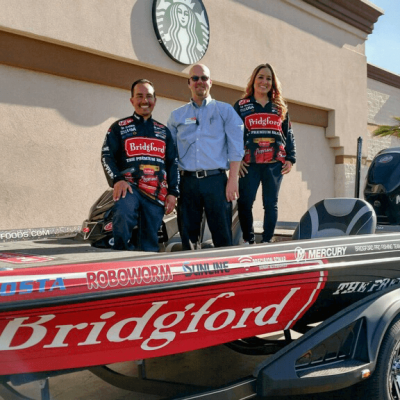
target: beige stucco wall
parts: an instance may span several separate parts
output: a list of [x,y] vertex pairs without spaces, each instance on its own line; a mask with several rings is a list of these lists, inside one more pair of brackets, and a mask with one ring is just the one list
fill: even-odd
[[[352,132],[360,132],[365,125],[366,115],[365,93],[366,87],[366,63],[363,46],[366,34],[300,0],[278,0],[267,2],[236,0],[204,0],[210,22],[211,32],[209,49],[203,60],[211,69],[214,80],[230,85],[243,86],[255,65],[268,61],[275,66],[282,81],[285,96],[292,101],[328,109],[335,110],[334,130],[328,130],[328,136],[340,136],[337,154],[352,154]],[[152,1],[125,0],[119,2],[117,8],[113,0],[86,0],[73,4],[59,0],[0,0],[0,27],[5,30],[22,32],[27,35],[38,36],[50,41],[59,42],[90,51],[176,73],[186,72],[189,68],[173,61],[165,54],[155,38],[151,18]],[[347,104],[352,104],[352,113],[348,112]]]
[[[298,123],[293,123],[293,128],[297,143],[297,162],[291,172],[283,178],[278,205],[278,219],[281,221],[299,221],[302,215],[315,203],[325,198],[334,197],[334,169],[335,163],[334,150],[328,146],[329,144],[325,137],[325,129]],[[261,189],[260,187],[254,207],[254,218],[257,220],[263,220],[263,211]]]
[[391,118],[394,116],[400,116],[400,88],[395,87],[378,81],[373,79],[368,78],[367,84],[368,116],[368,131],[366,144],[367,152],[367,163],[363,168],[363,175],[365,178],[368,168],[368,166],[377,153],[383,149],[391,147],[400,147],[400,138],[390,136],[382,137],[377,137],[373,136],[373,131],[380,125],[394,125],[397,123]]
[[400,147],[400,139],[391,136],[381,137],[374,137],[372,134],[378,125],[393,125],[397,124],[392,117],[395,116],[400,116],[400,88],[394,87],[384,83],[369,78],[368,81],[367,93],[368,105],[368,137],[367,141],[368,157],[369,162],[382,149],[390,147]]
[[[377,152],[390,147],[400,147],[400,139],[392,136],[380,137],[373,136],[373,131],[380,125],[394,125],[395,123],[391,116],[400,116],[400,88],[384,83],[374,79],[367,78],[367,89],[366,93],[368,118],[367,119],[367,126],[365,130],[365,134],[359,134],[363,139],[363,162],[361,167],[360,194],[362,198],[366,175],[370,164]],[[356,166],[354,158],[352,162],[335,166],[335,186],[347,196],[354,196],[355,190],[355,178]],[[356,148],[356,142],[354,142],[354,148]]]
[[394,125],[395,121],[391,117],[400,115],[400,89],[378,81],[369,78],[367,82],[368,114],[368,124],[375,125]]
[[[90,206],[107,186],[100,162],[100,149],[107,129],[114,120],[129,115],[132,111],[128,91],[110,88],[0,65],[0,84],[3,89],[0,93],[0,119],[3,132],[9,132],[1,135],[1,158],[0,165],[2,188],[0,195],[0,230],[48,226],[78,225],[86,218]],[[334,168],[334,152],[325,137],[323,128],[293,123],[293,127],[297,140],[298,162],[292,172],[284,178],[279,203],[279,218],[295,222],[315,202],[325,197],[333,197]],[[168,119],[170,112],[183,103],[158,97],[154,118],[164,122]],[[261,220],[263,211],[260,194],[255,207],[255,218]]]
[[[270,62],[274,66],[283,85],[283,95],[292,102],[330,111],[329,126],[325,128],[295,124],[295,132],[298,145],[298,163],[294,171],[284,179],[281,195],[279,220],[295,220],[314,202],[324,197],[345,195],[347,189],[343,184],[345,174],[335,164],[334,155],[355,155],[356,137],[367,135],[366,62],[364,51],[365,33],[299,0],[256,1],[252,0],[203,0],[209,17],[211,32],[209,49],[202,61],[211,68],[213,81],[229,87],[242,88],[254,67],[260,63]],[[99,150],[108,126],[116,119],[131,113],[127,91],[0,65],[0,100],[1,159],[0,181],[4,189],[0,195],[0,229],[80,224],[87,214],[89,207],[106,186],[99,160]],[[77,3],[58,0],[0,0],[0,29],[82,50],[173,74],[184,75],[190,67],[173,62],[164,52],[155,37],[151,17],[152,0],[120,0],[117,7],[112,0],[83,0]],[[171,99],[159,99],[154,116],[165,123],[171,110],[182,103]]]
[[[0,198],[0,230],[41,227],[80,225],[87,216],[90,207],[108,186],[100,164],[100,156],[101,146],[108,128],[115,120],[132,114],[133,110],[129,100],[130,92],[58,77],[0,65],[0,119],[1,123],[0,178],[1,185]],[[171,111],[179,105],[177,101],[159,98],[154,114],[155,119],[166,121]]]

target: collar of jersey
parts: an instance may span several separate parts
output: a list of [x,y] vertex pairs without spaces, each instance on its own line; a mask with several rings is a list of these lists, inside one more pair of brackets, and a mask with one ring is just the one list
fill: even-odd
[[[139,115],[135,112],[134,112],[133,116],[134,120],[138,123],[145,123],[146,121],[143,117]],[[152,116],[149,117],[147,121],[151,120],[152,118]]]

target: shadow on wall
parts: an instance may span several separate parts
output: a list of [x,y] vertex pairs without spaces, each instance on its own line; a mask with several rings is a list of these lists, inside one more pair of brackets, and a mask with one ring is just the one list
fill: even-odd
[[292,12],[292,6],[288,3],[270,1],[248,0],[232,0],[258,12],[263,13],[272,17],[283,21],[287,24],[291,25],[318,38],[330,43],[340,48],[347,44],[347,45],[356,46],[364,43],[364,40],[356,36],[343,31],[335,26],[328,23],[316,23],[321,21],[316,19],[316,17],[294,7],[297,12]]
[[316,127],[298,123],[293,123],[293,127],[296,140],[297,160],[295,167],[296,173],[285,176],[283,180],[282,190],[280,195],[281,203],[285,195],[289,204],[286,204],[286,208],[292,217],[291,220],[299,221],[302,215],[315,203],[325,198],[335,197],[335,160],[334,149],[329,146],[329,141],[325,136],[325,129],[321,127]]
[[370,80],[369,79],[367,92],[368,100],[368,109],[369,113],[367,122],[378,125],[395,125],[396,121],[392,117],[397,116],[400,114],[399,106],[400,104],[400,90],[393,87],[393,88],[377,82]]
[[[335,158],[334,149],[329,146],[329,141],[325,136],[325,129],[321,127],[317,127],[298,123],[292,123],[296,141],[297,160],[292,172],[284,176],[278,200],[278,221],[298,222],[302,216],[313,204],[325,198],[335,197]],[[255,220],[262,220],[264,213],[262,202],[262,193],[260,189],[257,195],[257,202],[253,208]]]
[[[117,119],[121,118],[132,113],[132,107],[129,101],[130,93],[121,89],[107,88],[101,85],[86,83],[37,72],[3,66],[0,66],[2,73],[0,73],[0,103],[20,105],[24,106],[54,109],[67,120],[73,124],[87,127],[100,125],[110,118]],[[103,97],[108,96],[108,100]]]

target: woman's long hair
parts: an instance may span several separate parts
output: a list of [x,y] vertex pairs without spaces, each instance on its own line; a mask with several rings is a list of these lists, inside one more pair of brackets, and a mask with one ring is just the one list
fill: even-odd
[[[178,38],[178,33],[181,26],[178,17],[178,7],[181,5],[178,3],[172,5],[170,11],[171,19],[171,23],[168,32],[172,40],[170,51],[175,57],[179,60],[182,50],[182,46]],[[188,22],[186,26],[186,30],[189,38],[189,44],[188,42],[187,52],[190,64],[194,63],[196,59],[196,45],[197,41],[196,32],[196,22],[195,17],[192,11],[188,8],[189,13],[189,17]]]
[[282,121],[285,120],[287,112],[287,105],[282,95],[281,83],[277,77],[273,68],[270,64],[266,63],[258,66],[254,69],[246,87],[245,92],[241,98],[249,98],[254,95],[254,85],[255,79],[257,75],[261,69],[266,68],[270,69],[272,76],[272,87],[268,94],[269,101],[276,105],[279,111]]

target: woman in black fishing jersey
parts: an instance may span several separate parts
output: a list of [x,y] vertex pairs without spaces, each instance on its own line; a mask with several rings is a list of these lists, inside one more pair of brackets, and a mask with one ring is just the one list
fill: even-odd
[[261,181],[262,187],[264,214],[262,242],[270,242],[273,236],[278,214],[278,195],[283,175],[289,173],[296,160],[296,154],[295,141],[287,110],[287,106],[282,96],[280,83],[271,64],[261,64],[255,68],[250,78],[243,97],[235,103],[234,107],[244,122],[244,137],[245,155],[240,167],[239,194],[238,204],[240,221],[244,241],[253,244],[255,240],[253,222],[252,208]]

